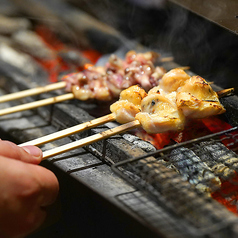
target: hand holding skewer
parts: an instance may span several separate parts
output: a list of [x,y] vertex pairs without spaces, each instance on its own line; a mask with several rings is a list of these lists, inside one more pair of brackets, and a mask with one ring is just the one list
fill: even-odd
[[0,140],[0,169],[1,167],[0,177],[1,181],[0,186],[0,237],[22,237],[27,235],[40,226],[43,222],[46,216],[46,210],[45,208],[54,202],[57,196],[59,188],[59,184],[54,174],[50,171],[38,165],[42,159],[42,153],[39,148],[32,146],[20,147],[8,141]]

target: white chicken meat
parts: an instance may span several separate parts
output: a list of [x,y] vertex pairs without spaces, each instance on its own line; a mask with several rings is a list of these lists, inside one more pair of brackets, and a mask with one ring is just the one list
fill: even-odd
[[202,77],[198,76],[194,76],[187,80],[182,87],[178,89],[176,100],[178,108],[182,111],[185,117],[192,118],[202,119],[213,115],[217,115],[225,112],[225,108],[221,104],[217,94],[206,81]]

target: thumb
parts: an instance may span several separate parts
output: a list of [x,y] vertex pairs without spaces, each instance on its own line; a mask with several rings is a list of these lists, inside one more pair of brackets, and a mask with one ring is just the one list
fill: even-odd
[[0,155],[10,158],[23,161],[29,163],[35,164],[39,164],[41,162],[42,158],[42,152],[38,147],[34,146],[27,146],[21,147],[9,141],[5,141],[1,140],[0,143]]

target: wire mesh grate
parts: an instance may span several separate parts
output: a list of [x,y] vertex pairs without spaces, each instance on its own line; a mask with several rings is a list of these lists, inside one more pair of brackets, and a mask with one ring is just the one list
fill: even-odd
[[139,191],[135,191],[126,193],[117,196],[117,199],[132,211],[141,217],[147,224],[149,226],[153,229],[158,230],[162,237],[173,238],[181,238],[202,237],[197,232],[197,230],[192,227],[188,227],[181,219],[179,221],[169,214],[167,212],[162,206],[158,206],[155,202],[147,197],[143,192]]
[[238,128],[232,128],[232,129],[182,143],[169,146],[163,149],[152,152],[140,157],[120,162],[112,166],[113,170],[134,186],[147,197],[149,197],[157,206],[166,210],[178,223],[185,222],[188,227],[194,228],[188,232],[198,235],[213,234],[217,232],[222,235],[227,234],[227,229],[232,230],[232,224],[237,223],[238,205],[238,155],[236,154],[238,147]]

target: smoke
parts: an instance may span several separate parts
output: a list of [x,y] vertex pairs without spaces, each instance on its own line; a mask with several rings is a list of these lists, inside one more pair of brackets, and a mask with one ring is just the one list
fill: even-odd
[[[216,84],[224,88],[231,87],[237,87],[238,83],[233,77],[237,77],[237,70],[236,64],[238,56],[236,52],[238,45],[237,36],[226,29],[213,23],[211,20],[218,16],[220,7],[215,5],[213,9],[210,5],[206,8],[212,10],[209,13],[209,20],[194,14],[184,9],[177,6],[171,9],[166,27],[167,31],[164,37],[164,44],[167,49],[171,50],[176,62],[180,64],[189,66],[193,72],[203,77],[208,81],[212,81]],[[222,4],[222,7],[226,7],[226,4]]]
[[145,0],[147,1],[143,0],[127,0],[131,3],[144,8],[149,9],[158,8],[156,9],[164,8],[165,6],[166,0]]

